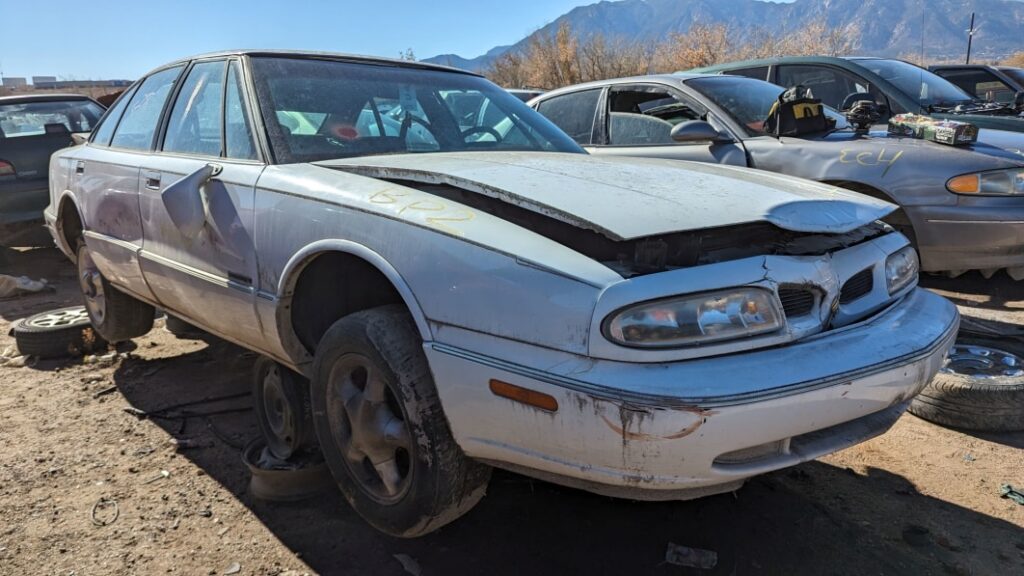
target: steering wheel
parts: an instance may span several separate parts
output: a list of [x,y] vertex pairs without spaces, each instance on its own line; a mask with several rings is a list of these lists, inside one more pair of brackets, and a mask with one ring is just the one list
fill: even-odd
[[478,126],[474,127],[470,127],[460,133],[464,140],[470,135],[478,133],[484,133],[492,135],[495,139],[495,143],[500,143],[503,139],[501,135],[494,128],[487,126]]
[[406,111],[400,128],[399,137],[404,141],[413,122],[420,124],[424,128],[436,139],[436,135],[433,133],[431,124],[425,120]]

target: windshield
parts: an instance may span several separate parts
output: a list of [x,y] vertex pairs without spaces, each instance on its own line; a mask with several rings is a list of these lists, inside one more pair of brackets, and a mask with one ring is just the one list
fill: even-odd
[[[739,76],[724,76],[704,77],[688,80],[686,84],[697,91],[720,107],[751,136],[765,135],[764,123],[772,107],[785,89],[769,82]],[[829,107],[824,106],[825,114],[836,121],[836,129],[844,129],[850,126],[844,117]]]
[[930,107],[945,108],[972,102],[973,98],[967,93],[947,80],[929,71],[905,62],[897,60],[880,60],[864,59],[855,62],[891,83],[904,94],[918,101],[921,106],[926,109]]
[[397,153],[421,153],[477,150],[583,152],[568,136],[518,99],[483,78],[466,74],[383,65],[324,60],[271,57],[253,58],[252,66],[262,112],[276,161],[285,163]]
[[1001,73],[1002,72],[1016,82],[1020,86],[1024,87],[1024,69],[1016,68],[1000,68]]
[[105,110],[90,100],[69,100],[67,101],[43,101],[6,104],[0,104],[0,136],[9,138],[49,134],[66,134],[76,132],[90,132]]

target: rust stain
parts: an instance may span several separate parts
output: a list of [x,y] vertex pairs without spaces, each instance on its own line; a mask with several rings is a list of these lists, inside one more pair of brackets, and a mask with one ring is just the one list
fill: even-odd
[[705,421],[703,417],[701,419],[695,420],[693,424],[679,431],[669,435],[663,436],[658,436],[640,432],[632,432],[621,426],[617,425],[602,414],[601,417],[608,427],[618,434],[622,436],[624,440],[643,440],[647,441],[662,440],[670,440],[682,438],[691,434],[697,430]]

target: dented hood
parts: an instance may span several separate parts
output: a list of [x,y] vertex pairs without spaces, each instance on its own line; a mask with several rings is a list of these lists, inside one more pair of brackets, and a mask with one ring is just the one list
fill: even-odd
[[618,240],[763,221],[796,232],[843,233],[879,219],[895,209],[893,205],[838,188],[758,170],[670,160],[596,157],[580,154],[499,152],[463,152],[376,156],[316,162],[320,166],[374,178],[450,185],[497,198]]

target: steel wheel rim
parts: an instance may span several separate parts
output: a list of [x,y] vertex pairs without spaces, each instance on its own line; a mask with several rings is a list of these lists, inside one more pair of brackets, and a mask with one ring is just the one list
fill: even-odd
[[75,308],[73,309],[61,310],[40,314],[32,317],[26,323],[31,326],[42,328],[57,328],[68,327],[81,322],[89,320],[88,312],[83,308]]
[[266,440],[273,453],[284,458],[289,457],[294,450],[294,442],[296,435],[295,425],[296,419],[294,410],[284,388],[284,383],[279,369],[276,364],[272,364],[263,375],[261,384],[262,388],[263,417],[268,427],[270,433]]
[[375,368],[369,359],[362,355],[353,353],[341,356],[331,368],[328,381],[327,398],[327,414],[331,429],[331,439],[338,449],[352,479],[367,496],[381,504],[391,504],[400,500],[408,490],[411,484],[413,471],[412,462],[413,455],[412,436],[397,398],[380,370]]
[[86,247],[79,253],[79,280],[89,317],[96,323],[101,323],[105,317],[105,297],[102,280],[102,276],[91,257],[90,250]]
[[989,379],[1024,376],[1024,359],[1014,354],[984,345],[956,343],[950,350],[943,367],[943,372],[968,376],[972,378]]

